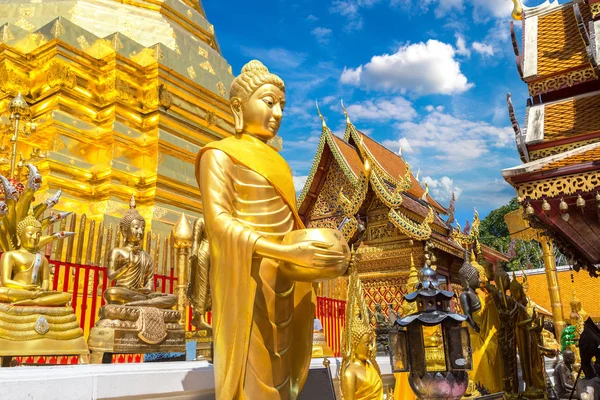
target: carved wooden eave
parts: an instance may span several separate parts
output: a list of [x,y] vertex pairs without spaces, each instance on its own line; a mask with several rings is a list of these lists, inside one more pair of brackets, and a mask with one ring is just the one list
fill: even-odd
[[[598,210],[598,193],[600,189],[600,166],[597,161],[600,157],[600,143],[594,143],[502,171],[504,178],[517,190],[517,194],[524,200],[525,207],[531,207],[538,222],[538,228],[544,230],[560,242],[565,249],[583,264],[595,271],[594,265],[600,264],[600,222]],[[561,200],[565,202],[569,208],[565,211],[560,209]],[[551,207],[546,211],[541,207],[545,202]]]

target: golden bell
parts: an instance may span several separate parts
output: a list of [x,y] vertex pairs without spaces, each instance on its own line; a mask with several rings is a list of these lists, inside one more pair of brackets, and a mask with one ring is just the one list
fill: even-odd
[[542,205],[542,209],[544,213],[549,213],[551,211],[551,207],[549,203],[548,203],[546,199],[544,199]]
[[568,210],[568,204],[563,200],[565,199],[561,198],[561,201],[559,205],[559,209],[562,214]]
[[600,192],[597,192],[595,198],[596,201],[599,205],[600,203]]
[[535,212],[533,208],[530,203],[527,203],[527,206],[525,210],[527,216],[535,215],[534,214]]
[[576,205],[581,208],[584,208],[586,204],[585,198],[584,200],[581,196],[582,195],[578,195],[577,202],[576,200]]

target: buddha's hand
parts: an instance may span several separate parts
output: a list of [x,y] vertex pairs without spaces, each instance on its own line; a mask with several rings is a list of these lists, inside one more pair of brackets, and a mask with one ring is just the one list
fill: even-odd
[[305,241],[287,245],[282,245],[283,249],[281,260],[285,262],[280,264],[283,271],[295,280],[302,281],[311,281],[325,279],[331,279],[342,275],[347,268],[348,263],[347,260],[348,256],[339,251],[331,250],[332,244],[319,241]]

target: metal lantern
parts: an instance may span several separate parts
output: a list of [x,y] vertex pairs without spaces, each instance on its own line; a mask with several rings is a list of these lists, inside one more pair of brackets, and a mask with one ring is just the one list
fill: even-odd
[[410,372],[409,381],[412,389],[420,399],[445,399],[449,400],[460,399],[466,391],[469,382],[468,373],[472,366],[470,343],[468,328],[462,326],[467,317],[463,315],[451,312],[450,302],[455,296],[453,292],[439,289],[438,279],[435,271],[427,265],[419,273],[419,282],[416,287],[417,291],[408,294],[403,298],[409,302],[416,302],[418,311],[397,321],[398,330],[389,334],[390,354],[393,372]]

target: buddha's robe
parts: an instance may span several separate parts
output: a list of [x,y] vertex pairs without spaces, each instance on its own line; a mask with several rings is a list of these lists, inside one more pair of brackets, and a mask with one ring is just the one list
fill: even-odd
[[481,309],[473,315],[473,319],[480,326],[480,334],[469,328],[471,347],[473,350],[472,370],[469,374],[471,380],[477,384],[481,385],[491,393],[502,392],[502,373],[503,369],[501,365],[502,361],[499,352],[498,337],[497,333],[500,326],[500,320],[499,315],[495,307],[493,299],[490,294],[484,294],[478,290],[477,293],[480,299],[481,305]]
[[355,400],[384,400],[383,391],[383,384],[381,378],[378,373],[374,366],[368,361],[365,366],[365,377],[363,381],[357,385],[355,396]]
[[254,246],[260,237],[279,243],[288,232],[304,227],[297,214],[291,171],[281,156],[261,141],[245,134],[211,143],[203,148],[198,155],[196,173],[202,196],[205,220],[210,246],[211,266],[209,280],[211,289],[214,337],[214,362],[216,397],[221,400],[234,399],[257,399],[266,400],[295,399],[306,379],[311,357],[314,305],[311,283],[294,282],[281,271],[278,261],[255,255]]
[[129,260],[120,259],[119,262],[126,262],[128,265],[121,270],[118,276],[114,281],[116,286],[125,287],[134,290],[142,289],[153,279],[154,271],[154,264],[152,259],[148,253],[139,249],[136,251],[129,252]]

